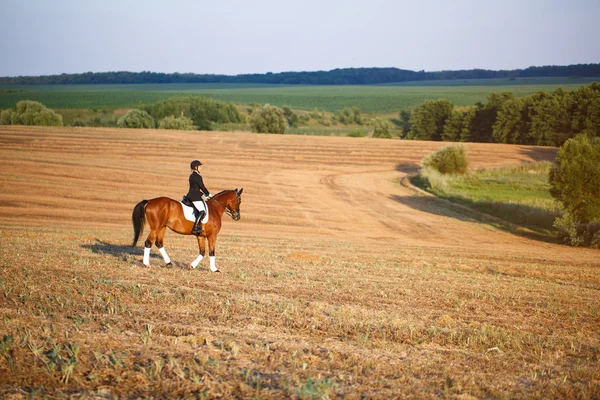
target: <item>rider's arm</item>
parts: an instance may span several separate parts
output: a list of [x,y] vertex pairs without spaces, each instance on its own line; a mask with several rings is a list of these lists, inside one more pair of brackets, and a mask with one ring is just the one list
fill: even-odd
[[205,186],[203,182],[203,180],[201,176],[196,174],[196,181],[201,191],[202,191],[205,196],[210,197],[211,197],[211,195],[209,191]]

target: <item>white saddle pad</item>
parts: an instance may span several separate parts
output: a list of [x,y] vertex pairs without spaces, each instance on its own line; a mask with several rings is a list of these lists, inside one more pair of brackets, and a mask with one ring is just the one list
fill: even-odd
[[[184,216],[188,221],[195,222],[194,212],[194,208],[192,207],[187,206],[181,202],[180,203],[181,205],[183,210]],[[202,224],[206,224],[207,223],[209,219],[209,214],[205,207],[206,215],[204,217],[201,222]],[[203,202],[204,206],[206,207],[204,203]],[[201,211],[203,210],[198,210]]]

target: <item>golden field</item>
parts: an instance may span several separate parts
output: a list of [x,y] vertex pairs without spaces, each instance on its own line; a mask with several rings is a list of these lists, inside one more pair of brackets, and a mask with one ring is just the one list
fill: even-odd
[[[600,398],[600,252],[537,240],[490,225],[485,218],[400,185],[401,179],[417,170],[421,159],[443,143],[362,138],[260,135],[243,132],[206,132],[77,128],[1,127],[0,135],[0,398],[348,398]],[[197,158],[206,164],[203,179],[211,192],[244,187],[239,223],[226,216],[217,243],[217,264],[222,274],[209,273],[206,258],[197,270],[185,269],[198,253],[195,237],[167,233],[164,245],[176,267],[168,270],[154,247],[149,268],[141,267],[142,247],[132,248],[131,211],[140,200],[163,196],[179,199],[186,193],[190,161]],[[493,144],[466,144],[473,169],[553,159],[557,149]]]

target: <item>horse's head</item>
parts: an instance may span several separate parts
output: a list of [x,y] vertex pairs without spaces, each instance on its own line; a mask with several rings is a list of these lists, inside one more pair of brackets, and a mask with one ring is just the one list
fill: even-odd
[[216,201],[223,206],[226,213],[231,216],[233,220],[237,221],[241,218],[240,213],[241,195],[243,191],[243,188],[238,190],[238,189],[226,191],[220,193],[214,197],[215,201]]

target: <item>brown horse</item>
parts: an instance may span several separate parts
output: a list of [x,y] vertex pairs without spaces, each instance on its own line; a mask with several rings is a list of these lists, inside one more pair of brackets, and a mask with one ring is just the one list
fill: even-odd
[[[144,227],[146,220],[151,230],[145,242],[144,257],[143,265],[148,266],[151,246],[155,243],[168,267],[172,265],[170,259],[163,246],[164,235],[167,227],[178,234],[191,235],[194,223],[186,219],[180,202],[166,197],[160,197],[149,200],[143,200],[135,206],[132,216],[134,231],[133,247],[135,247]],[[207,201],[209,220],[204,226],[204,231],[198,238],[199,256],[191,263],[190,268],[196,268],[205,255],[205,239],[208,240],[210,260],[210,268],[212,272],[219,272],[216,267],[215,246],[217,235],[221,228],[221,220],[224,212],[231,216],[236,221],[240,219],[240,209],[242,189],[221,191]]]

